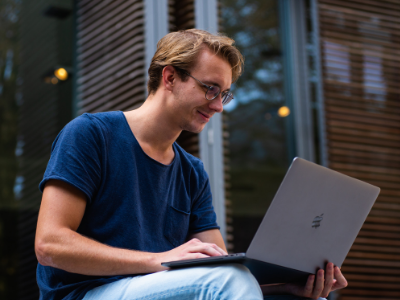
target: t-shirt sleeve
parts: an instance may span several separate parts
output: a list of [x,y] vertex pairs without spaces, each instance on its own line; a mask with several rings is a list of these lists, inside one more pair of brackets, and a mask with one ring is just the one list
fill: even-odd
[[42,192],[46,182],[51,179],[61,180],[72,185],[85,193],[89,202],[93,199],[100,185],[101,177],[101,163],[102,159],[101,150],[104,145],[102,134],[99,128],[89,115],[83,115],[69,122],[58,135],[52,145],[51,156],[46,169],[43,179],[39,184],[39,188]]
[[197,179],[197,191],[195,199],[192,204],[191,212],[190,227],[189,229],[190,233],[196,233],[212,229],[218,229],[220,228],[217,223],[216,216],[212,202],[212,197],[210,185],[208,176],[204,169],[203,165],[201,162],[199,173]]

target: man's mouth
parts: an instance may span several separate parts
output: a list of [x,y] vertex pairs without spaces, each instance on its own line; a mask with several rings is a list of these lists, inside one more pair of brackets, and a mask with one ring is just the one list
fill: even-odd
[[211,115],[198,111],[198,112],[207,122],[211,117]]

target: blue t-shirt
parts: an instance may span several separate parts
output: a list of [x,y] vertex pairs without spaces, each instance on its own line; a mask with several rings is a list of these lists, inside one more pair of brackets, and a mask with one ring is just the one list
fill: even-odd
[[[93,114],[85,114],[75,119],[65,126],[53,143],[51,157],[39,187],[42,192],[46,182],[50,179],[62,180],[74,186],[87,195],[87,207],[77,232],[105,244],[115,247],[151,252],[161,252],[170,250],[184,243],[189,234],[217,228],[216,217],[213,207],[208,177],[200,160],[187,153],[174,142],[173,147],[175,155],[173,162],[169,165],[163,165],[145,154],[132,132],[123,113],[119,111]],[[37,280],[42,300],[57,299],[82,299],[87,291],[95,287],[121,279],[126,276],[89,276],[71,273],[52,267],[45,267],[38,263]]]

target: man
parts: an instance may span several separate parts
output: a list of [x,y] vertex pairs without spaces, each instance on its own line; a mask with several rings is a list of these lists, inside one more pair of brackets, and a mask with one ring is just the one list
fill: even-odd
[[327,295],[331,290],[345,286],[346,282],[339,269],[328,263],[326,274],[320,269],[315,280],[311,275],[305,287],[288,284],[262,287],[262,292],[255,279],[245,267],[236,264],[165,271],[160,262],[227,254],[212,205],[209,181],[201,162],[184,151],[174,142],[182,131],[200,132],[214,114],[222,112],[224,103],[229,102],[233,97],[229,90],[231,85],[242,73],[243,58],[230,39],[199,30],[189,30],[169,34],[160,40],[149,70],[148,98],[140,108],[129,112],[113,112],[83,115],[70,122],[60,133],[53,144],[51,157],[40,188],[44,191],[38,221],[35,245],[38,262],[37,277],[42,299],[262,299],[262,294],[289,294],[316,298]]

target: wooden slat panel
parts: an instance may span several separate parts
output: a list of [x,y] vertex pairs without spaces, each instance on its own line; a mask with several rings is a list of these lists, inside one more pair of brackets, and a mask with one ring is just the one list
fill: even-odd
[[[96,4],[96,9],[98,12],[98,14],[92,15],[90,25],[87,18],[84,22],[80,17],[80,24],[79,26],[80,30],[76,33],[79,38],[79,45],[86,42],[91,38],[87,36],[96,36],[104,32],[107,26],[111,26],[117,22],[118,22],[118,18],[115,17],[119,14],[119,18],[124,18],[128,14],[132,13],[138,5],[142,6],[142,3],[136,3],[133,7],[128,1],[118,0],[106,4],[105,0]],[[94,11],[93,9],[90,11]]]
[[[321,28],[323,30],[330,30],[334,29],[338,31],[346,34],[350,32],[358,31],[358,33],[367,33],[370,37],[374,37],[374,38],[386,40],[388,36],[388,33],[392,34],[396,38],[400,37],[400,33],[393,31],[393,24],[389,25],[386,31],[382,25],[377,31],[375,26],[374,26],[365,19],[361,18],[353,18],[355,19],[346,18],[346,26],[348,29],[348,31],[343,30],[345,29],[334,27],[337,23],[335,19],[332,15],[320,15],[322,16],[320,20],[322,21]],[[396,29],[400,28],[399,25]]]
[[[90,33],[86,36],[80,39],[79,40],[79,49],[82,53],[79,57],[84,58],[90,55],[95,51],[102,48],[104,44],[105,45],[110,44],[110,40],[117,40],[121,36],[127,32],[138,26],[137,20],[143,19],[143,5],[134,5],[126,10],[129,14],[118,15],[118,20],[113,20],[114,23],[105,25],[95,31]],[[88,49],[92,49],[92,51],[88,51]],[[102,29],[104,31],[99,31]]]
[[353,1],[346,1],[346,2],[338,0],[323,0],[322,3],[326,3],[343,7],[348,9],[349,14],[354,14],[354,11],[363,11],[373,17],[380,16],[385,19],[395,22],[399,22],[399,18],[396,18],[400,16],[400,11],[397,9],[391,10],[393,9],[386,9],[382,8],[378,5],[379,1],[373,1],[377,6],[365,5],[362,3],[353,3]]
[[349,282],[349,287],[339,292],[339,299],[400,299],[400,293],[400,87],[400,54],[400,1],[350,0],[319,0],[320,33],[326,121],[327,151],[330,168],[379,186],[382,192],[378,198],[345,261],[342,268]]
[[[363,28],[361,29],[367,28],[372,29],[376,33],[380,33],[386,30],[393,31],[393,29],[400,29],[400,23],[395,23],[381,19],[380,19],[378,31],[376,30],[376,26],[370,22],[371,19],[372,18],[364,15],[348,14],[346,16],[346,26],[349,26],[351,28]],[[320,4],[320,8],[326,8],[320,11],[320,16],[321,26],[331,25],[333,24],[337,24],[337,20],[335,18],[340,9],[336,13],[332,14],[333,13],[329,11],[332,7],[328,5]],[[335,7],[336,10],[339,7]]]
[[334,38],[330,36],[325,36],[322,40],[326,45],[327,49],[324,51],[334,51],[341,52],[345,51],[351,54],[356,54],[360,55],[369,56],[370,59],[375,58],[379,58],[389,60],[393,60],[395,64],[398,64],[399,58],[395,56],[398,52],[395,47],[391,48],[383,47],[379,45],[377,46],[369,42],[362,43],[360,42],[342,40],[341,38]]
[[[384,278],[388,275],[400,275],[400,273],[399,269],[378,267],[379,268],[364,266],[350,266],[346,265],[342,267],[342,271],[350,274],[349,276],[353,278],[353,279],[358,277],[355,276],[363,276],[356,273],[368,274],[372,274],[374,277],[379,278],[384,277]],[[398,277],[392,276],[388,276],[385,280],[389,282],[392,281],[396,282],[398,279]]]
[[145,100],[144,40],[144,16],[143,1],[122,1],[88,1],[84,3],[79,2],[77,9],[77,26],[78,30],[77,39],[77,53],[78,63],[77,82],[79,113],[88,112],[96,112],[114,110],[121,110],[136,107]]
[[[390,31],[386,32],[382,32],[379,34],[375,32],[369,32],[369,34],[364,30],[360,32],[362,28],[358,28],[358,30],[351,30],[350,28],[340,29],[334,26],[324,25],[326,26],[321,26],[321,34],[324,35],[326,40],[331,40],[339,39],[343,41],[348,41],[352,43],[351,45],[355,46],[355,43],[360,44],[366,45],[372,49],[376,48],[379,46],[384,46],[387,52],[392,51],[396,53],[398,49],[393,42],[398,42],[399,38],[396,32],[392,35]],[[332,32],[333,29],[336,32]]]

